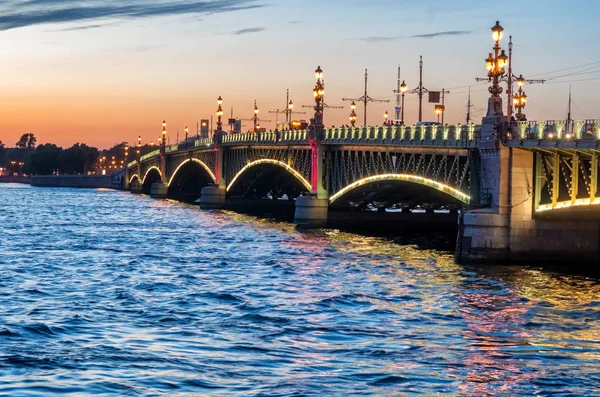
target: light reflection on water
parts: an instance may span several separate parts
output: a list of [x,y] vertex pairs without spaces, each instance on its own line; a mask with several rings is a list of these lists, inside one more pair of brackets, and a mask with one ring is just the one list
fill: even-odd
[[410,395],[421,393],[432,395],[593,395],[600,387],[600,284],[597,279],[517,266],[460,266],[447,253],[331,230],[298,233],[292,226],[229,212],[203,212],[192,206],[111,191],[40,189],[17,185],[0,185],[0,346],[0,395],[102,394],[113,395]]

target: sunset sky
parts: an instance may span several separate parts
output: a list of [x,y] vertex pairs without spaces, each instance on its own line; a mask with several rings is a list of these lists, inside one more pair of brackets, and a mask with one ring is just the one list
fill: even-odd
[[[179,129],[181,139],[186,124],[194,132],[197,120],[214,114],[217,96],[222,95],[226,117],[233,105],[235,117],[251,118],[255,98],[261,111],[264,127],[274,128],[275,114],[268,114],[268,110],[284,109],[287,87],[298,111],[301,104],[311,104],[315,69],[319,64],[324,71],[326,103],[344,105],[344,109],[325,112],[325,125],[348,123],[349,105],[340,98],[362,96],[364,68],[369,70],[369,96],[392,101],[369,105],[369,125],[381,124],[385,110],[393,114],[398,63],[402,68],[402,78],[412,90],[418,83],[419,54],[424,59],[424,85],[431,90],[451,89],[446,101],[446,123],[465,122],[468,85],[472,85],[473,118],[480,118],[487,99],[487,84],[475,84],[475,77],[485,77],[485,59],[493,46],[490,29],[498,18],[506,33],[501,45],[508,50],[508,35],[514,36],[513,72],[532,78],[548,78],[547,84],[525,86],[529,101],[525,111],[529,120],[566,118],[569,84],[573,86],[573,118],[600,118],[600,46],[597,41],[600,2],[592,0],[564,1],[514,1],[486,2],[479,0],[344,0],[235,0],[216,1],[144,0],[4,0],[0,6],[0,69],[2,80],[0,140],[12,147],[22,133],[34,132],[40,143],[51,142],[67,147],[78,141],[103,148],[122,141],[135,142],[139,134],[145,142],[157,139],[165,118],[172,144]],[[406,95],[405,118],[409,124],[417,120],[417,95]],[[435,120],[432,104],[424,103],[424,119]],[[308,120],[311,114],[294,117]],[[362,108],[357,114],[362,126]]]

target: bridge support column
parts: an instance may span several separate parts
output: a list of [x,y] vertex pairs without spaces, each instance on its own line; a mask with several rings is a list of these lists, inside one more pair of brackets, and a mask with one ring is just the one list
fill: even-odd
[[301,228],[316,228],[325,227],[327,223],[329,200],[325,199],[320,199],[313,195],[305,195],[297,198],[295,204],[295,214],[294,221],[297,226]]
[[509,169],[512,161],[511,154],[508,148],[502,146],[498,136],[499,126],[505,119],[501,116],[489,115],[488,111],[488,116],[483,118],[481,130],[481,139],[479,143],[479,183],[474,183],[475,187],[479,184],[480,192],[472,192],[472,198],[479,197],[480,202],[472,202],[471,205],[486,207],[465,212],[460,216],[459,233],[457,243],[456,256],[458,260],[497,259],[507,259],[510,245],[510,229],[509,198],[511,191]]
[[221,209],[225,207],[226,197],[226,181],[223,174],[224,160],[224,148],[219,145],[215,145],[215,171],[216,183],[205,187],[201,189],[200,204],[200,209]]
[[311,186],[312,184],[311,194],[298,197],[295,203],[295,213],[294,222],[300,228],[318,228],[326,226],[328,217],[328,210],[329,204],[327,187],[323,183],[325,170],[323,168],[324,159],[326,152],[324,145],[314,142],[311,143],[312,151],[312,165]]
[[129,184],[130,176],[130,171],[128,166],[126,164],[125,166],[125,170],[124,177],[122,185],[122,189],[125,190],[129,190],[129,188],[130,182]]
[[130,192],[134,194],[141,194],[142,192],[142,185],[137,178],[130,183],[129,188]]
[[150,193],[151,198],[163,199],[168,197],[168,186],[166,183],[162,182],[156,182],[158,183],[153,183],[151,186],[151,195]]
[[215,184],[213,185],[207,186],[201,189],[200,204],[200,209],[220,209],[224,208],[226,199],[226,188]]

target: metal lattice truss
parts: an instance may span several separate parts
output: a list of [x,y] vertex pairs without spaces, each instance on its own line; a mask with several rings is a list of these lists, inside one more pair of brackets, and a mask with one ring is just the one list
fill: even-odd
[[327,183],[331,196],[353,183],[366,178],[386,174],[402,174],[420,177],[443,184],[459,191],[468,193],[470,184],[470,163],[466,151],[443,152],[433,153],[421,152],[362,150],[339,149],[328,151],[325,160],[326,173],[329,177]]
[[538,150],[536,154],[536,187],[534,200],[536,212],[580,205],[600,204],[600,198],[596,198],[598,187],[598,151],[592,150]]
[[260,160],[274,160],[290,167],[307,180],[311,180],[311,152],[310,148],[269,147],[244,147],[242,148],[230,148],[225,153],[224,163],[226,166],[223,171],[225,178],[228,183],[233,180],[243,168],[251,164]]

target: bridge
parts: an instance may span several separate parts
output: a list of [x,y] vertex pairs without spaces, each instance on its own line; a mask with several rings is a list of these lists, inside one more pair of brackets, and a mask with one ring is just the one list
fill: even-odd
[[443,209],[460,214],[460,231],[457,254],[465,258],[511,258],[577,252],[584,256],[597,257],[600,198],[598,194],[598,154],[600,150],[600,120],[511,122],[500,116],[487,116],[480,124],[433,126],[385,126],[329,129],[268,132],[252,132],[197,139],[187,147],[183,144],[162,147],[129,163],[124,171],[124,188],[158,198],[171,198],[184,201],[199,201],[202,208],[223,208],[229,199],[246,200],[267,199],[293,201],[296,207],[295,222],[305,226],[325,226],[329,210],[372,211],[423,209],[430,211]]
[[316,80],[314,115],[307,130],[298,131],[254,132],[228,135],[222,129],[222,98],[218,98],[217,127],[211,139],[198,139],[188,148],[187,143],[166,147],[164,124],[162,146],[128,164],[122,177],[126,188],[158,198],[169,197],[189,201],[199,200],[201,208],[223,208],[231,200],[252,200],[269,198],[272,206],[283,201],[295,204],[295,222],[305,227],[326,226],[331,211],[409,212],[416,208],[431,213],[441,209],[458,217],[457,258],[467,260],[565,258],[600,260],[600,198],[598,194],[598,155],[600,148],[600,120],[527,121],[522,111],[527,97],[520,87],[524,80],[520,79],[518,92],[513,98],[511,80],[513,75],[510,63],[508,73],[508,99],[518,112],[511,118],[512,106],[503,114],[501,85],[509,57],[499,45],[504,30],[497,21],[491,30],[495,46],[486,61],[490,86],[487,113],[480,124],[419,126],[380,126],[357,128],[326,129],[323,123],[324,85],[320,66],[315,71]]

